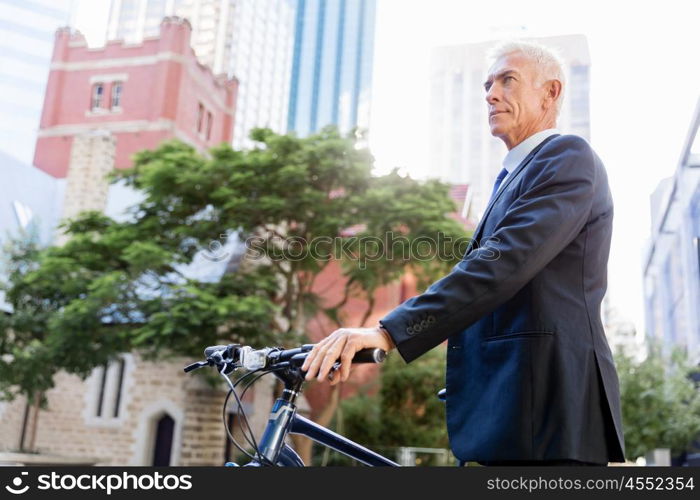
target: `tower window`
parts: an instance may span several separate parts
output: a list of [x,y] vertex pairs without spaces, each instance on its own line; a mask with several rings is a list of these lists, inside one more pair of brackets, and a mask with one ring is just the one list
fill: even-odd
[[213,121],[212,113],[207,111],[206,135],[206,140],[209,140],[211,136],[211,133]]
[[112,84],[111,95],[111,108],[120,108],[121,106],[122,86],[122,82],[115,82]]
[[91,105],[91,109],[94,110],[100,109],[102,106],[102,100],[104,93],[104,83],[95,83],[92,88]]
[[198,110],[196,128],[198,133],[202,133],[202,129],[204,114],[204,107],[201,102],[198,105]]

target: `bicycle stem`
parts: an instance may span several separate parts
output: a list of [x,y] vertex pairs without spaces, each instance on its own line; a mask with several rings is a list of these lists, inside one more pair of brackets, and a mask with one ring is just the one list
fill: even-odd
[[293,367],[274,373],[284,384],[283,394],[274,402],[266,428],[260,440],[259,449],[264,458],[272,463],[276,463],[280,453],[285,444],[284,440],[289,431],[297,410],[295,403],[297,397],[304,382],[304,376],[300,369]]

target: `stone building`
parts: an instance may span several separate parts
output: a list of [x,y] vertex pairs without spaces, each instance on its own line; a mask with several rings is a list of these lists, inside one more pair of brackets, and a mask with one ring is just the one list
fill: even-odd
[[[131,45],[117,39],[98,49],[88,47],[83,36],[65,27],[57,31],[35,154],[35,168],[53,179],[41,185],[47,196],[59,196],[60,218],[72,217],[84,210],[106,210],[127,205],[129,196],[120,186],[110,186],[105,176],[114,168],[130,168],[132,155],[139,150],[156,148],[162,141],[177,137],[202,151],[221,142],[231,143],[237,81],[213,74],[209,68],[199,63],[190,45],[191,28],[187,20],[166,17],[161,24],[159,35]],[[37,463],[82,463],[112,465],[207,465],[221,463],[227,450],[221,427],[221,403],[226,392],[206,384],[200,376],[185,376],[181,368],[193,360],[179,359],[155,363],[127,353],[106,367],[98,368],[85,380],[63,373],[57,374],[55,387],[45,394],[46,404],[41,410],[35,402],[19,398],[10,403],[0,403],[0,462]],[[64,236],[58,234],[53,242],[60,244]]]

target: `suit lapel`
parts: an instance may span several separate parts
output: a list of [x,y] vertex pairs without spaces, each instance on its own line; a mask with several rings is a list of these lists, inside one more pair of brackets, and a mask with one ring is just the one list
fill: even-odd
[[465,255],[469,253],[472,249],[473,243],[481,238],[481,234],[485,222],[492,208],[501,196],[508,186],[519,174],[543,146],[552,139],[560,135],[561,134],[554,134],[545,139],[536,147],[528,155],[507,178],[504,183],[499,189],[495,196],[493,196],[489,202],[485,211],[474,233],[474,235]]

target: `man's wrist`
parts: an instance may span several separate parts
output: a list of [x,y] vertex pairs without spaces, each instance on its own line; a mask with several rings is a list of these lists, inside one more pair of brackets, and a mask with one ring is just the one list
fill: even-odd
[[380,324],[378,326],[379,331],[383,334],[387,341],[390,347],[389,350],[391,350],[395,348],[396,347],[392,337],[386,328],[382,327],[384,326]]

